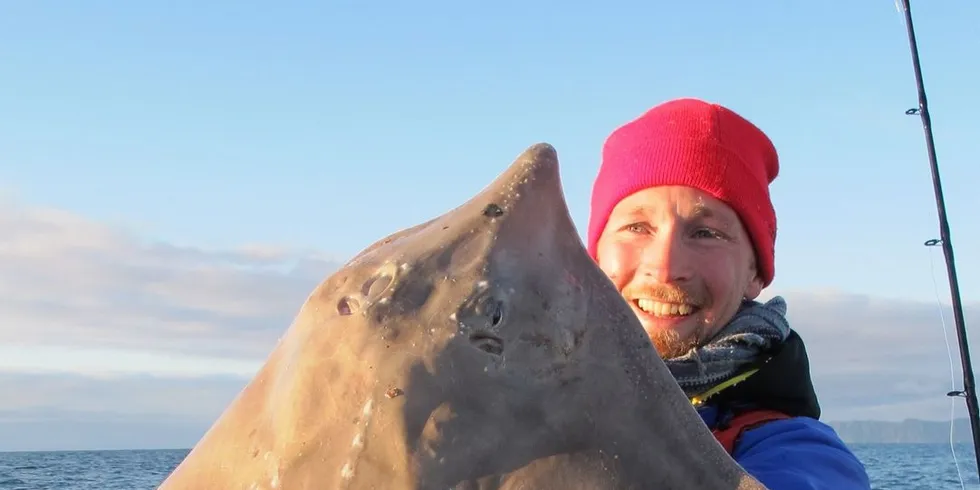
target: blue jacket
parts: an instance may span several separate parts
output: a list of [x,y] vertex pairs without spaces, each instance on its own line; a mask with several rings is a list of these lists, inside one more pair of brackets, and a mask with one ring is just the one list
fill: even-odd
[[[807,417],[794,417],[789,419],[771,421],[755,428],[746,430],[735,446],[732,456],[746,471],[771,490],[869,490],[871,485],[864,465],[846,446],[831,427],[813,418]],[[708,427],[714,427],[717,411],[714,407],[708,406],[698,410]]]

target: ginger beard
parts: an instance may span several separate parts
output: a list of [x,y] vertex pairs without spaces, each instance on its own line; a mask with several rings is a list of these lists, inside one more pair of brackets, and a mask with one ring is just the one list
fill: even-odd
[[681,356],[700,346],[700,330],[697,335],[687,338],[681,338],[677,332],[673,330],[646,330],[655,348],[662,358],[667,359],[673,359]]
[[707,303],[677,287],[662,285],[650,287],[627,287],[621,292],[630,305],[660,356],[666,360],[682,356],[708,342],[713,331],[704,315],[703,305]]

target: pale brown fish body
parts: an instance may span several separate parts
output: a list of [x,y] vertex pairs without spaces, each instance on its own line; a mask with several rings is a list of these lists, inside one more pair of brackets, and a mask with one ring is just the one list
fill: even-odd
[[469,201],[444,215],[375,243],[326,279],[312,293],[266,363],[160,488],[167,490],[279,489],[488,490],[762,489],[723,451],[679,389],[622,297],[587,254],[566,208],[554,148],[542,143],[529,148],[501,176]]

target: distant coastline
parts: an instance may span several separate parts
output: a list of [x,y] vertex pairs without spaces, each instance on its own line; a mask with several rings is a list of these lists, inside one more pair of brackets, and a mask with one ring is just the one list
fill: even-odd
[[[874,444],[893,443],[897,444],[910,443],[950,443],[950,421],[923,420],[917,419],[907,419],[902,421],[878,421],[874,420],[842,421],[827,421],[847,443],[870,443]],[[971,425],[968,418],[956,418],[953,424],[953,443],[972,443]]]
[[[187,451],[202,436],[211,422],[197,419],[191,420],[165,415],[130,417],[115,414],[74,412],[76,413],[60,413],[55,417],[0,417],[0,452],[45,452],[163,450]],[[849,444],[950,444],[950,420],[931,420],[909,419],[901,421],[856,420],[846,421],[826,421]],[[957,418],[954,423],[954,443],[972,445],[971,429],[968,418]]]

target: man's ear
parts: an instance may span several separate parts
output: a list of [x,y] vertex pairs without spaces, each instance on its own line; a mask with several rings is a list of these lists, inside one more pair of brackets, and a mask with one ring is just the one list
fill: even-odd
[[757,262],[753,259],[750,265],[750,271],[751,277],[745,287],[743,293],[746,300],[754,300],[760,295],[763,288],[763,282],[759,275],[757,265],[756,267]]
[[749,300],[754,300],[760,295],[763,288],[763,284],[761,278],[758,277],[758,275],[753,275],[752,279],[750,280],[746,286],[744,293],[745,298]]

